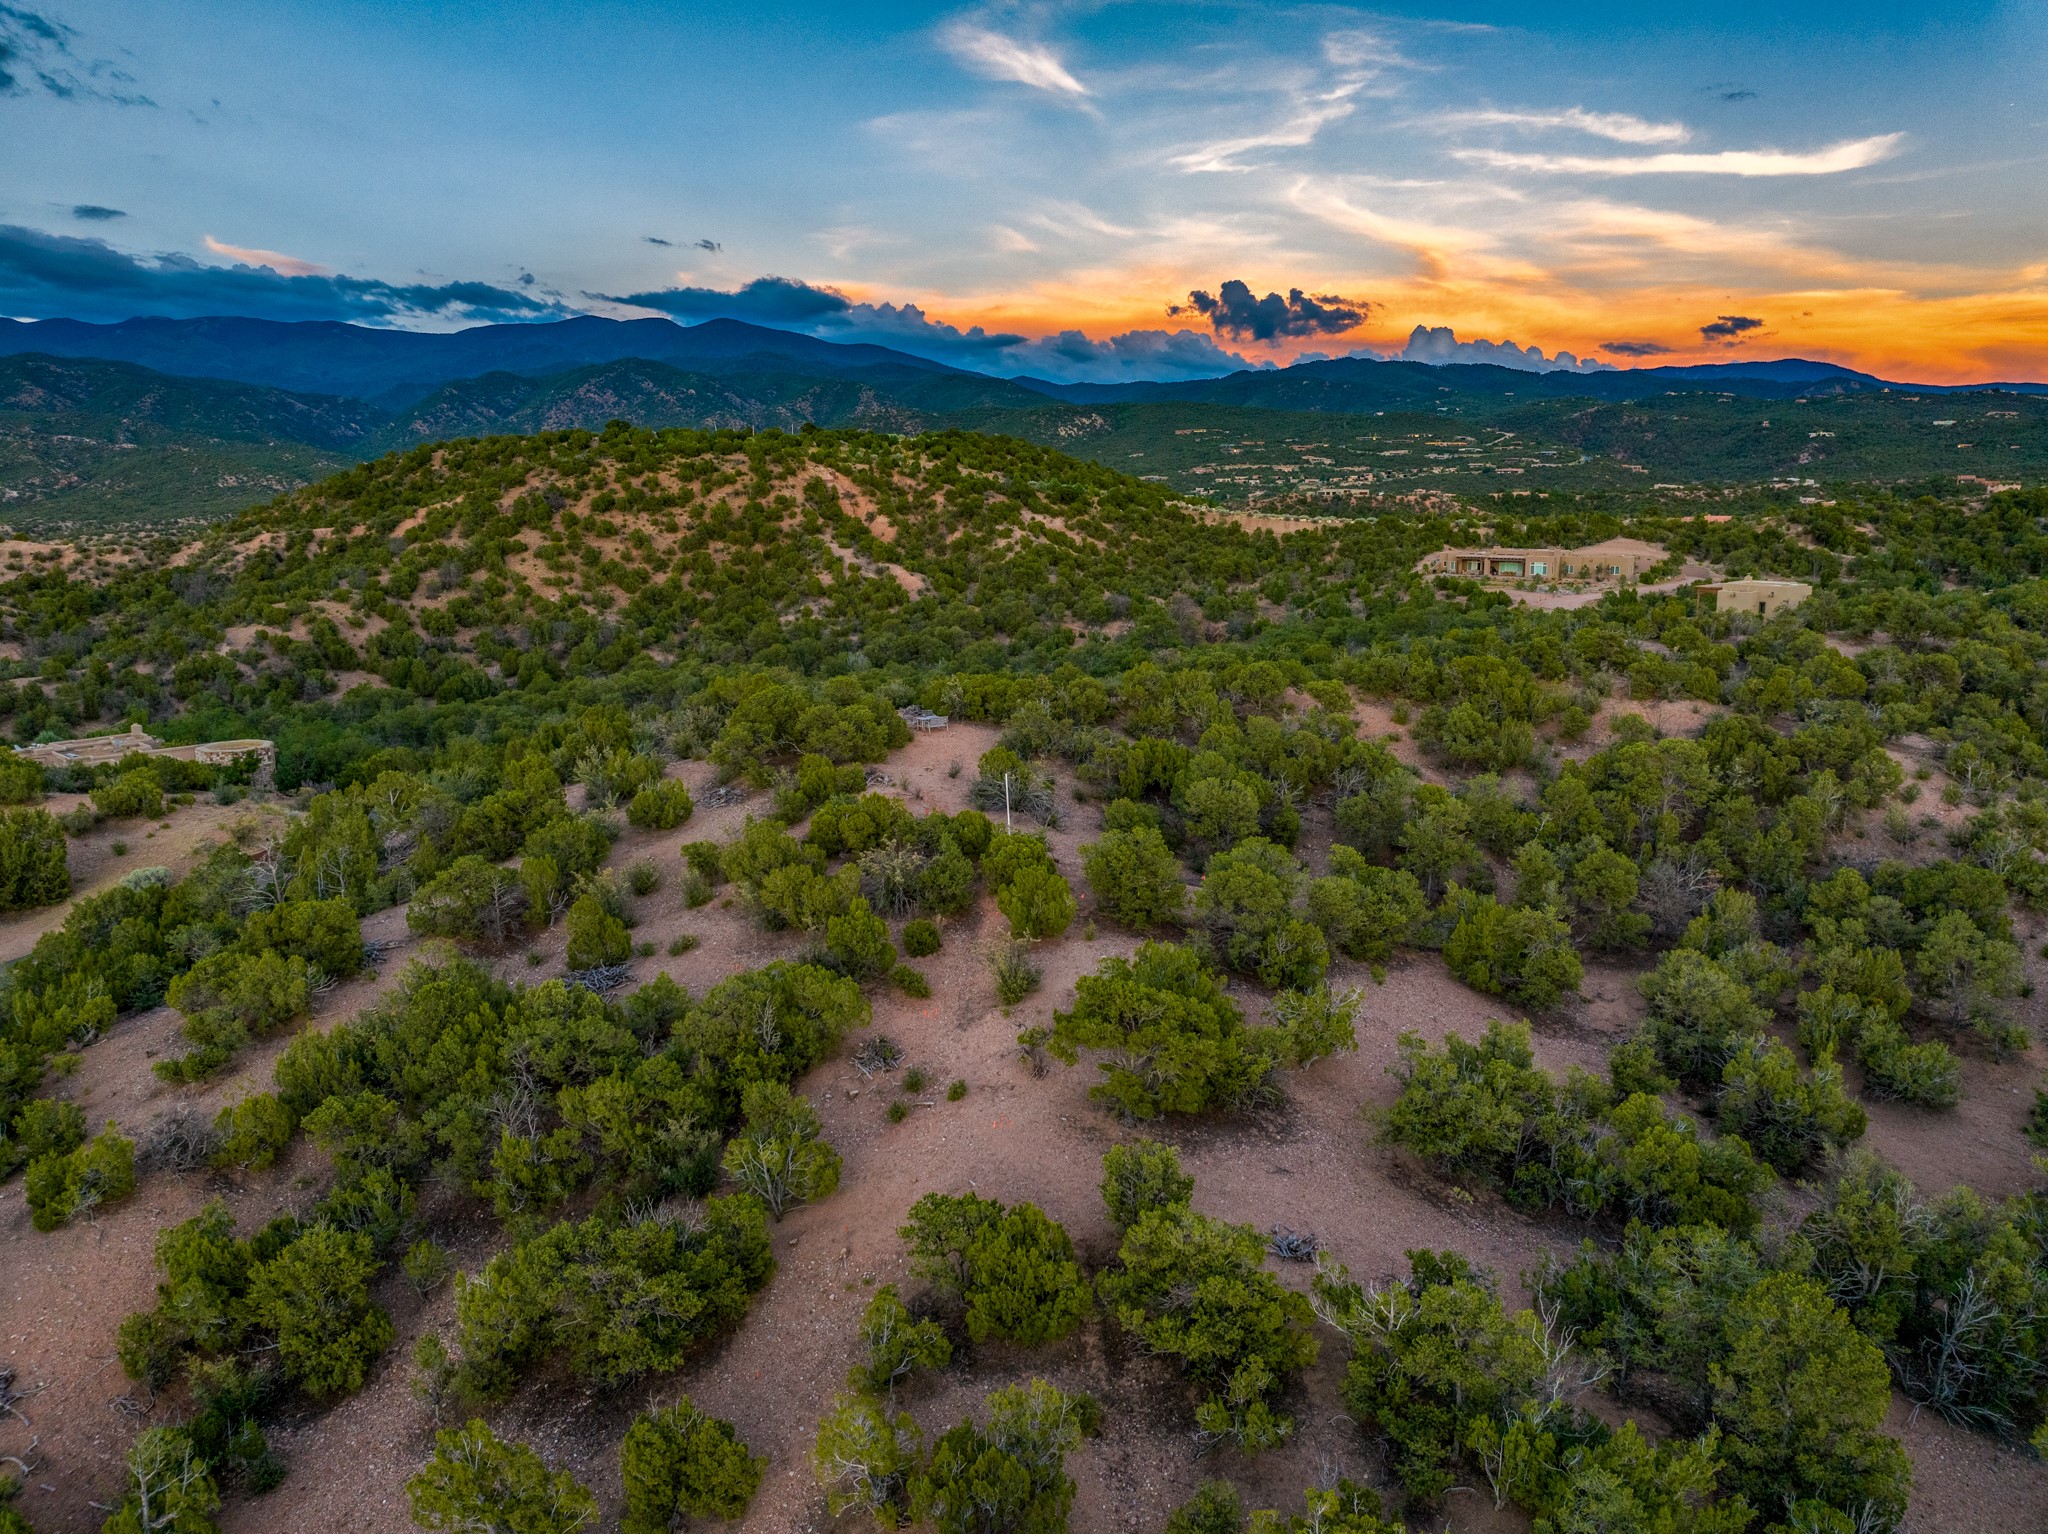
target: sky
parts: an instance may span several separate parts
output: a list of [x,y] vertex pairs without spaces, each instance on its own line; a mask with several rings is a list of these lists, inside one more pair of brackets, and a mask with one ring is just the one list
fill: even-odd
[[744,318],[836,339],[876,341],[989,373],[1097,379],[1198,376],[1312,356],[1390,355],[1536,366],[1622,366],[1803,356],[1931,383],[2048,377],[2048,0],[1753,4],[1753,0],[1348,6],[1210,3],[950,5],[360,0],[0,0],[0,313],[22,318],[234,314],[431,328],[576,315]]

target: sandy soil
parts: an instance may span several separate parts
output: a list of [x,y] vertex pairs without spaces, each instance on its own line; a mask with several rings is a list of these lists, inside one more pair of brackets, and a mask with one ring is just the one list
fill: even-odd
[[[865,1079],[841,1053],[802,1081],[846,1162],[841,1190],[776,1227],[777,1276],[743,1325],[676,1376],[605,1397],[551,1372],[531,1380],[491,1421],[592,1485],[612,1516],[619,1505],[618,1445],[634,1412],[682,1393],[734,1423],[771,1466],[744,1530],[816,1530],[831,1524],[806,1462],[815,1427],[854,1358],[857,1318],[876,1284],[907,1281],[896,1228],[917,1196],[936,1189],[1035,1201],[1067,1226],[1092,1264],[1114,1252],[1097,1189],[1100,1155],[1128,1133],[1089,1102],[1090,1065],[1034,1077],[1014,1046],[1017,1032],[1071,1003],[1075,979],[1138,941],[1105,922],[1088,942],[1086,888],[1074,878],[1084,908],[1068,940],[1045,946],[1043,988],[1013,1010],[997,1006],[984,956],[1005,930],[990,901],[945,927],[943,951],[919,962],[934,986],[928,1001],[877,991],[874,1029],[895,1039],[932,1082],[900,1125],[886,1119],[903,1077]],[[1264,1116],[1168,1126],[1154,1132],[1179,1147],[1204,1211],[1258,1226],[1314,1230],[1332,1254],[1366,1277],[1405,1271],[1405,1249],[1453,1246],[1495,1269],[1512,1297],[1546,1252],[1568,1253],[1586,1232],[1565,1221],[1533,1221],[1444,1185],[1373,1140],[1360,1109],[1393,1101],[1390,1065],[1400,1030],[1474,1035],[1503,1010],[1421,955],[1396,965],[1381,985],[1344,963],[1332,980],[1361,987],[1360,1050],[1289,1078],[1287,1104]],[[157,1174],[92,1227],[32,1235],[15,1183],[0,1193],[0,1351],[40,1393],[24,1404],[40,1442],[23,1510],[44,1534],[94,1530],[119,1489],[121,1453],[147,1413],[111,1357],[119,1319],[151,1301],[153,1235],[219,1193],[247,1227],[315,1198],[325,1178],[319,1155],[300,1144],[280,1167],[239,1179]],[[1266,1456],[1197,1458],[1189,1436],[1191,1399],[1176,1374],[1097,1319],[1063,1345],[1036,1351],[981,1348],[904,1399],[931,1434],[969,1413],[989,1388],[1037,1374],[1104,1399],[1107,1430],[1072,1457],[1076,1530],[1153,1530],[1206,1474],[1228,1474],[1255,1505],[1299,1508],[1301,1489],[1347,1473],[1387,1485],[1377,1446],[1341,1412],[1342,1348],[1334,1335],[1289,1404],[1301,1427],[1293,1443]],[[408,1354],[417,1335],[452,1322],[448,1288],[422,1302],[394,1279],[381,1288],[399,1335],[364,1390],[329,1410],[288,1417],[272,1434],[291,1475],[267,1498],[232,1500],[221,1521],[228,1534],[395,1534],[409,1527],[402,1483],[430,1451],[434,1424],[410,1395]],[[761,795],[666,833],[628,832],[612,862],[654,861],[665,884],[640,902],[635,938],[657,948],[634,965],[636,982],[666,971],[696,994],[734,971],[798,952],[801,939],[761,932],[727,890],[697,911],[682,908],[678,849],[685,840],[726,839],[767,803]],[[1871,1141],[1931,1190],[1962,1177],[1990,1193],[2025,1187],[2029,1171],[2014,1120],[2037,1066],[1971,1060],[1963,1106],[1948,1116],[1873,1107]],[[1918,1470],[1912,1529],[2012,1531],[2048,1523],[2048,1476],[2038,1464],[1900,1405],[1893,1416]],[[134,1132],[179,1101],[208,1113],[267,1082],[284,1040],[266,1041],[221,1079],[190,1089],[157,1083],[148,1060],[176,1045],[177,1016],[164,1009],[124,1020],[55,1087]],[[1596,1069],[1641,1014],[1636,965],[1589,964],[1582,1001],[1536,1028],[1540,1063]],[[958,809],[993,730],[958,724],[896,753],[885,768],[914,809]],[[400,910],[368,920],[365,934],[395,944],[381,971],[328,995],[308,1027],[332,1026],[390,987],[413,951]],[[503,1238],[465,1202],[431,1194],[422,1215],[467,1270],[485,1262]],[[492,960],[506,977],[528,981],[561,973],[563,936],[558,928]],[[1411,1528],[1520,1531],[1527,1520],[1455,1494],[1444,1514]],[[1066,804],[1067,824],[1048,839],[1070,875],[1098,820],[1093,807]],[[32,1433],[0,1423],[0,1453],[22,1453]],[[694,762],[677,770],[702,798],[709,770]],[[686,932],[701,940],[688,955],[666,957],[668,942]],[[1281,1264],[1283,1281],[1305,1285],[1306,1269]],[[964,1100],[946,1101],[944,1083],[967,1081]],[[1238,988],[1249,1015],[1263,1011],[1256,993]]]
[[[265,824],[279,823],[285,812],[275,800],[220,806],[204,795],[188,806],[166,805],[166,815],[155,822],[136,819],[106,821],[84,836],[69,838],[67,857],[74,899],[100,893],[140,867],[163,866],[179,877],[190,871],[207,851],[245,824],[253,838]],[[70,907],[69,903],[0,915],[0,963],[24,956],[45,932],[61,926]],[[43,807],[59,815],[87,801],[85,795],[52,795]],[[118,841],[126,850],[118,855],[113,849]]]

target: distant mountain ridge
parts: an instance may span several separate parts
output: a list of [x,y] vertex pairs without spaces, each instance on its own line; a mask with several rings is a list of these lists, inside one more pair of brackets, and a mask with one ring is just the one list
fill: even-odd
[[1884,391],[1929,394],[1988,392],[2048,394],[2048,384],[2015,383],[1951,386],[1896,383],[1832,364],[1800,358],[1591,372],[1564,370],[1533,372],[1487,363],[1425,363],[1395,359],[1337,358],[1269,370],[1245,370],[1211,379],[1113,384],[1065,384],[1034,378],[1017,378],[1021,385],[1076,405],[1172,401],[1290,410],[1364,411],[1428,407],[1440,393],[1493,398],[1632,400],[1674,392],[1721,392],[1765,399]]
[[487,325],[446,333],[396,331],[329,321],[286,322],[229,317],[190,319],[137,318],[115,323],[0,320],[0,355],[32,353],[130,363],[177,376],[226,379],[301,393],[353,397],[396,411],[418,403],[448,384],[497,372],[539,378],[613,362],[644,360],[699,374],[858,374],[874,369],[1004,384],[1072,404],[1178,401],[1292,410],[1364,411],[1424,407],[1438,391],[1489,398],[1634,400],[1680,387],[1768,398],[1864,391],[2048,393],[2048,384],[2018,382],[1960,386],[1901,383],[1836,365],[1796,358],[1590,372],[1530,372],[1488,364],[1341,358],[1190,380],[1074,385],[1029,377],[1002,380],[882,345],[837,342],[726,318],[684,326],[666,319],[617,320],[582,316],[545,323]]
[[[1179,384],[1067,387],[915,364],[879,348],[825,347],[826,365],[759,348],[781,333],[734,325],[693,337],[704,357],[689,367],[634,356],[536,373],[499,369],[455,378],[397,404],[156,371],[134,363],[34,354],[0,355],[0,517],[15,527],[153,522],[227,514],[363,460],[451,438],[602,428],[614,418],[653,428],[797,430],[808,424],[905,434],[951,429],[1019,437],[1192,492],[1255,500],[1293,492],[1569,490],[1966,475],[1986,484],[2048,482],[2048,393],[1956,395],[1883,388],[1821,363],[1735,364],[1745,372],[1654,369],[1638,374],[1531,374],[1494,367],[1349,360]],[[448,354],[371,359],[371,382],[446,368]],[[560,341],[544,337],[518,360],[540,366]],[[1606,398],[1586,386],[1631,387]]]
[[106,325],[66,320],[0,321],[0,355],[31,353],[132,363],[176,376],[220,378],[296,392],[354,397],[393,409],[417,402],[447,383],[500,371],[538,377],[608,362],[642,359],[700,371],[846,371],[883,365],[941,374],[978,375],[878,345],[837,343],[733,320],[715,320],[688,327],[660,319],[621,321],[587,316],[550,323],[486,325],[444,334],[381,329],[329,321],[286,322],[226,317],[182,320],[143,317]]

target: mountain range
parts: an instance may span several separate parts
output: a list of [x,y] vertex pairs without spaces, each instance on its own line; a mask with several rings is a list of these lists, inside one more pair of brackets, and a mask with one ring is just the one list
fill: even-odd
[[0,516],[17,525],[138,522],[220,514],[387,451],[454,437],[599,426],[616,417],[647,426],[796,429],[807,422],[899,433],[959,428],[1021,436],[1188,489],[1256,499],[1295,489],[1498,489],[1507,484],[1579,489],[1686,483],[1970,473],[1990,481],[2048,479],[2048,386],[2012,383],[1966,390],[1905,384],[1802,359],[1584,373],[1348,358],[1186,381],[1102,385],[996,378],[876,345],[846,345],[726,319],[695,325],[586,318],[430,334],[321,322],[138,319],[110,325],[0,320]]
[[[176,376],[217,378],[305,393],[343,395],[398,411],[453,381],[501,371],[535,378],[632,358],[698,373],[858,374],[877,369],[999,383],[984,375],[879,345],[838,343],[727,318],[684,326],[665,319],[616,320],[583,316],[549,323],[487,325],[446,333],[412,332],[322,321],[288,322],[229,317],[191,319],[139,318],[113,323],[0,320],[0,356],[29,353],[132,363]],[[1707,389],[1761,398],[1891,389],[1926,394],[1989,391],[2048,394],[2048,384],[2020,382],[1951,386],[1893,382],[1840,366],[1798,358],[1589,372],[1518,370],[1497,365],[1338,358],[1192,380],[1071,385],[1023,376],[1008,381],[1034,393],[1078,404],[1173,401],[1287,409],[1381,410],[1424,402],[1436,391],[1523,398],[1637,399],[1677,389]]]

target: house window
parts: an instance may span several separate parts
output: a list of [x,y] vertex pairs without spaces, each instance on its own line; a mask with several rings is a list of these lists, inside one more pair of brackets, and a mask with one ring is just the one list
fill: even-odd
[[1546,561],[1532,561],[1531,566],[1531,574],[1538,576],[1544,576],[1548,574],[1548,565]]

